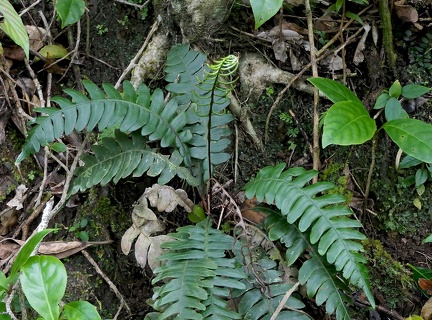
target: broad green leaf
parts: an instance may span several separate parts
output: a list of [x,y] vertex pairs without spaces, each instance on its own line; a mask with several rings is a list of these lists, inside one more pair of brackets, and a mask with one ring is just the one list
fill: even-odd
[[75,301],[68,303],[64,306],[63,316],[67,319],[72,320],[97,320],[101,319],[101,318],[95,307],[87,301]]
[[84,0],[58,0],[55,7],[62,21],[62,29],[68,25],[73,24],[80,20],[81,16],[84,14],[85,8],[85,4]]
[[402,91],[402,88],[400,83],[399,80],[396,80],[389,89],[389,94],[390,96],[395,98],[399,98],[400,95]]
[[373,108],[374,109],[381,109],[385,107],[388,100],[389,100],[390,96],[387,92],[383,92],[378,98]]
[[[59,45],[47,45],[42,48],[41,48],[39,52],[43,57],[48,58],[56,59],[58,58],[62,58],[68,55],[68,52],[63,46]],[[39,60],[39,58],[35,58],[35,61]]]
[[66,270],[63,264],[58,258],[51,256],[32,256],[22,268],[20,278],[22,289],[30,305],[46,320],[58,320],[59,316],[59,304],[65,292],[67,279],[67,275]]
[[423,240],[423,243],[428,243],[432,242],[432,235],[431,233],[428,237]]
[[405,110],[402,107],[398,99],[394,98],[395,97],[390,97],[388,101],[386,102],[385,111],[385,116],[387,121],[389,121],[398,119],[407,118],[409,117]]
[[361,105],[361,101],[356,94],[340,83],[334,80],[317,77],[315,78],[310,78],[307,80],[315,86],[324,94],[334,103],[345,101],[350,101],[348,100],[359,102]]
[[263,24],[275,15],[279,10],[283,4],[283,0],[251,0],[250,2],[255,20],[255,29],[257,29]]
[[430,91],[432,89],[421,85],[413,84],[408,84],[402,88],[402,90],[401,94],[406,98],[410,99],[414,99]]
[[432,125],[426,123],[416,119],[398,119],[387,122],[383,126],[384,129],[393,141],[407,154],[424,162],[431,163],[432,161]]
[[347,145],[360,144],[372,138],[376,130],[375,120],[370,117],[364,106],[360,102],[354,101],[342,101],[334,104],[327,112],[324,124],[324,129],[322,141],[323,148],[331,144],[342,145]]
[[0,13],[3,15],[4,19],[2,23],[0,23],[0,28],[17,44],[22,47],[25,53],[27,59],[29,59],[29,40],[27,32],[23,23],[20,17],[8,0],[0,0]]
[[420,168],[416,171],[415,180],[415,186],[417,187],[423,184],[427,179],[429,175],[428,171],[425,169]]
[[50,147],[52,150],[61,153],[59,152],[64,152],[68,149],[67,148],[65,144],[60,142],[57,142],[50,146]]
[[14,277],[21,268],[27,261],[36,247],[43,239],[47,234],[55,230],[56,229],[46,229],[37,233],[29,239],[27,241],[25,245],[21,248],[13,265],[11,269],[10,278],[13,279]]
[[196,223],[198,223],[206,219],[206,215],[203,208],[201,206],[197,205],[195,205],[190,213],[188,213],[188,218],[191,222]]
[[411,156],[405,156],[401,161],[398,167],[398,169],[404,169],[412,167],[417,165],[423,162]]

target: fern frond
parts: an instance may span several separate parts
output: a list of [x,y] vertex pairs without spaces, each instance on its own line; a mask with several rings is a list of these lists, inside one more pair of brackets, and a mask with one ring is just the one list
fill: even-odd
[[237,57],[231,55],[216,62],[210,66],[205,65],[206,56],[202,53],[191,50],[188,44],[172,47],[168,55],[165,79],[170,83],[165,87],[174,94],[175,99],[187,109],[188,127],[192,134],[192,139],[188,141],[192,158],[196,159],[193,170],[202,174],[202,184],[211,176],[213,167],[229,160],[230,155],[224,152],[231,142],[228,138],[231,132],[227,125],[235,118],[225,111],[230,102],[226,95],[232,88],[234,81],[230,78],[237,69],[238,64]]
[[62,108],[39,108],[34,110],[48,115],[36,118],[36,125],[30,130],[22,151],[15,162],[18,163],[31,154],[38,151],[41,147],[64,135],[68,135],[74,130],[81,131],[85,129],[91,131],[97,126],[99,130],[109,127],[118,127],[121,132],[130,132],[140,129],[143,136],[148,136],[149,141],[159,140],[161,147],[176,146],[184,158],[186,166],[190,166],[190,161],[185,143],[191,137],[190,133],[184,128],[187,123],[186,113],[178,113],[178,105],[175,100],[171,100],[165,105],[163,92],[158,88],[151,94],[150,89],[143,84],[135,91],[131,84],[127,81],[123,83],[123,95],[110,84],[103,84],[104,92],[90,81],[82,81],[90,97],[88,97],[79,91],[68,89],[64,91],[72,98],[72,101],[61,97],[55,97],[51,100],[56,103]]
[[153,300],[155,309],[161,312],[160,320],[172,316],[183,319],[200,319],[204,318],[235,319],[240,316],[233,311],[227,311],[227,299],[230,289],[238,289],[245,290],[245,285],[240,281],[247,276],[242,270],[236,268],[234,259],[225,258],[225,252],[232,249],[234,241],[232,237],[210,227],[209,221],[205,220],[197,225],[178,228],[176,234],[169,234],[174,241],[161,245],[170,251],[161,256],[159,260],[165,260],[164,265],[154,270],[156,276],[152,283],[163,280],[168,282],[164,285],[155,289]]
[[116,183],[122,178],[130,176],[137,177],[141,176],[145,173],[151,177],[159,176],[158,183],[162,185],[167,183],[176,175],[185,180],[192,185],[197,185],[197,181],[191,174],[189,169],[181,166],[182,158],[176,150],[169,156],[161,155],[160,153],[146,145],[146,139],[137,132],[132,133],[132,138],[116,129],[115,134],[115,138],[103,138],[101,144],[92,146],[94,156],[85,153],[82,157],[85,165],[77,169],[75,173],[76,177],[71,186],[70,194],[90,188],[98,184],[104,185],[111,181]]
[[365,266],[366,260],[359,252],[363,251],[362,245],[357,240],[365,239],[365,236],[355,229],[361,227],[361,222],[347,218],[353,212],[346,206],[339,205],[345,201],[345,197],[338,195],[320,195],[318,194],[332,188],[333,184],[326,182],[320,182],[306,186],[317,173],[313,171],[307,171],[301,168],[294,168],[284,171],[285,163],[272,167],[267,167],[261,170],[255,179],[246,185],[246,194],[248,198],[257,197],[258,201],[265,201],[270,204],[274,203],[284,216],[289,224],[296,223],[300,232],[310,231],[310,244],[318,243],[318,254],[326,257],[328,262],[336,267],[337,271],[352,284],[362,289],[373,307],[375,305],[374,298],[370,287],[368,271]]
[[347,303],[352,303],[351,299],[344,293],[349,293],[349,287],[337,276],[337,272],[334,266],[329,264],[323,256],[319,255],[317,245],[310,243],[310,232],[300,232],[296,224],[289,224],[284,216],[278,212],[269,208],[265,208],[260,206],[259,210],[267,214],[265,222],[268,232],[270,240],[275,241],[279,240],[286,245],[286,256],[288,265],[293,264],[304,251],[308,248],[311,259],[305,262],[299,270],[299,280],[302,285],[306,284],[308,297],[312,297],[316,296],[316,304],[320,305],[325,302],[326,304],[326,313],[331,314],[336,313],[337,320],[346,320],[350,319]]
[[[277,264],[274,260],[266,259],[251,262],[255,264],[255,273],[248,269],[249,273],[249,278],[242,281],[247,285],[247,290],[236,290],[232,293],[234,298],[241,297],[238,307],[238,312],[246,319],[256,320],[261,319],[270,319],[271,315],[275,312],[286,292],[292,288],[293,284],[289,284],[283,281],[283,275],[277,268]],[[294,311],[288,311],[284,310],[278,315],[277,319],[290,319],[307,320],[311,318],[294,310],[304,308],[305,305],[292,294],[284,306]],[[261,280],[258,282],[255,277],[257,276],[256,271]],[[265,283],[265,287],[261,286]],[[265,291],[263,295],[262,289]]]

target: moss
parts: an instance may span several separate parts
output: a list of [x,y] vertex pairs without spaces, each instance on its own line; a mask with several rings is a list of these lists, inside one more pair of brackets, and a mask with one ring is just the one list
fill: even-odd
[[382,243],[378,240],[373,240],[369,239],[362,242],[365,249],[365,254],[369,261],[369,268],[371,276],[371,284],[384,298],[391,309],[401,305],[405,300],[406,293],[415,287],[413,282],[411,273],[400,263],[392,258],[392,257],[383,247]]
[[350,201],[353,195],[352,192],[347,189],[348,177],[344,173],[344,169],[345,165],[342,163],[330,163],[326,168],[320,175],[320,181],[327,181],[332,182],[335,184],[334,188],[328,191],[329,194],[339,194],[345,196],[347,200],[347,204]]

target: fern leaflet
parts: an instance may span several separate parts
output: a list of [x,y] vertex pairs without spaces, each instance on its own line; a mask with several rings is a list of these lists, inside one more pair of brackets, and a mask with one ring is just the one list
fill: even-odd
[[318,254],[325,257],[329,264],[334,265],[337,271],[352,284],[362,289],[373,307],[375,306],[374,299],[370,286],[368,271],[365,266],[366,260],[359,252],[363,251],[362,245],[356,241],[366,237],[355,229],[361,226],[360,222],[347,218],[353,212],[346,206],[339,205],[345,201],[345,197],[338,195],[317,195],[332,188],[333,184],[326,182],[321,182],[306,186],[317,173],[313,171],[307,171],[302,168],[293,168],[284,171],[285,162],[274,167],[267,167],[261,170],[255,179],[246,185],[246,194],[248,198],[257,197],[258,201],[266,200],[268,204],[275,204],[290,225],[296,223],[301,233],[308,231],[310,234],[309,239],[310,243],[318,245]]
[[227,299],[230,289],[245,289],[245,285],[240,281],[247,276],[242,270],[235,267],[235,260],[225,258],[225,251],[232,249],[234,238],[210,227],[209,221],[206,220],[194,226],[179,227],[176,234],[169,234],[175,240],[161,245],[170,251],[161,256],[159,260],[166,260],[163,265],[154,271],[156,276],[152,283],[163,280],[167,283],[155,289],[153,299],[153,307],[160,312],[159,319],[165,319],[172,316],[181,319],[201,319],[205,318],[236,319],[240,317],[236,312],[227,310]]
[[39,108],[34,110],[49,115],[39,117],[35,120],[36,125],[30,131],[22,151],[15,162],[18,163],[31,154],[38,151],[41,147],[64,135],[68,135],[74,130],[81,131],[85,129],[92,131],[96,126],[101,130],[108,127],[118,127],[121,132],[130,132],[140,129],[143,136],[148,136],[149,141],[160,141],[161,147],[177,147],[187,167],[191,165],[188,151],[185,142],[191,138],[190,132],[184,128],[187,123],[186,113],[178,113],[178,106],[176,100],[171,100],[165,106],[163,92],[158,88],[150,95],[150,89],[142,83],[136,91],[128,81],[123,83],[123,95],[110,84],[103,84],[104,92],[90,81],[82,81],[90,97],[88,97],[79,91],[68,89],[64,91],[71,97],[73,101],[60,97],[55,97],[51,100],[55,102],[62,108]]

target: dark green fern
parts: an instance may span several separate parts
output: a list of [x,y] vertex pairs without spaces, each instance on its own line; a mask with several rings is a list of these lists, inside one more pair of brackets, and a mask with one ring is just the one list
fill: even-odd
[[190,165],[187,149],[184,143],[191,138],[189,130],[183,130],[188,121],[185,113],[177,112],[178,105],[175,100],[171,100],[165,107],[163,92],[158,88],[151,94],[149,88],[142,84],[136,91],[127,80],[123,85],[123,95],[110,84],[103,84],[104,92],[90,81],[82,81],[90,97],[88,97],[79,91],[68,89],[64,91],[71,97],[73,101],[60,97],[55,97],[51,100],[56,103],[62,108],[39,108],[34,110],[48,115],[36,118],[36,125],[31,130],[21,153],[15,162],[19,163],[30,154],[38,151],[41,146],[45,146],[63,135],[69,135],[73,130],[80,131],[84,130],[91,131],[97,126],[100,131],[108,127],[118,127],[121,132],[130,132],[140,129],[143,136],[148,136],[150,141],[159,140],[161,147],[177,146],[184,157],[186,165]]
[[[309,294],[316,295],[317,303],[327,302],[327,311],[332,314],[335,310],[338,319],[349,319],[348,312],[344,304],[346,296],[338,290],[346,290],[347,286],[336,278],[336,272],[350,283],[362,289],[373,307],[375,306],[374,299],[370,286],[368,271],[365,266],[366,260],[360,253],[364,249],[358,241],[366,238],[356,229],[362,226],[360,222],[346,217],[353,213],[347,206],[341,205],[345,200],[344,196],[336,195],[318,195],[331,189],[334,184],[323,182],[307,185],[317,173],[300,168],[293,168],[284,171],[285,163],[272,167],[267,167],[261,170],[255,179],[246,185],[246,194],[249,199],[255,197],[260,201],[265,201],[269,204],[275,204],[280,211],[283,218],[272,224],[274,231],[270,230],[270,235],[272,240],[280,239],[286,243],[289,250],[288,260],[290,264],[296,260],[310,244],[313,251],[311,262],[305,263],[300,271],[300,282],[307,285]],[[287,222],[281,225],[282,220]]]
[[76,177],[72,184],[70,192],[72,194],[89,188],[97,184],[104,185],[111,181],[116,183],[121,179],[129,176],[140,177],[145,173],[149,176],[159,176],[158,180],[158,184],[162,185],[166,184],[176,175],[186,180],[191,185],[197,185],[197,181],[191,174],[189,169],[181,166],[183,159],[175,149],[171,155],[163,155],[158,151],[147,146],[145,138],[138,132],[132,133],[131,138],[117,129],[113,138],[103,138],[101,145],[94,145],[92,148],[94,155],[84,154],[81,159],[85,162],[85,166],[78,168],[75,173]]
[[145,318],[150,319],[156,318],[165,319],[172,317],[179,319],[240,319],[240,315],[234,311],[228,310],[227,305],[230,289],[246,289],[241,280],[247,276],[241,269],[235,266],[235,259],[225,258],[226,251],[232,249],[235,241],[232,237],[210,227],[209,221],[205,220],[197,225],[178,228],[176,234],[169,234],[175,240],[161,245],[170,251],[161,256],[160,260],[164,261],[163,265],[155,270],[156,278],[151,282],[155,284],[162,280],[166,283],[154,289],[153,306],[160,314],[150,314]]

